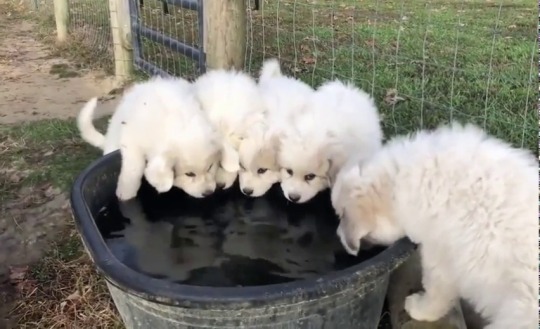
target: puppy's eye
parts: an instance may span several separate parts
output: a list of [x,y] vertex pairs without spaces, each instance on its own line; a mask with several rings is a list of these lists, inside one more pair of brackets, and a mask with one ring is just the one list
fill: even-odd
[[293,171],[290,169],[286,169],[287,174],[288,174],[292,176],[293,175]]
[[212,164],[208,167],[207,172],[209,172],[211,170],[214,164]]
[[258,174],[265,174],[263,173],[267,172],[268,169],[266,168],[259,168],[257,171]]
[[245,171],[246,170],[244,166],[240,163],[239,162],[239,166],[241,170]]
[[192,172],[188,172],[184,174],[188,177],[195,177],[196,175],[196,174]]
[[311,173],[304,176],[305,181],[309,181],[313,180],[316,176],[317,175]]

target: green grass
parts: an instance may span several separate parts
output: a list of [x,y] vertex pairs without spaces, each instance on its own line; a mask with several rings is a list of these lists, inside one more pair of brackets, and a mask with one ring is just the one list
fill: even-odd
[[[5,181],[0,190],[0,201],[7,199],[11,196],[19,185],[36,185],[46,182],[50,182],[67,192],[71,185],[77,173],[100,155],[100,151],[85,143],[80,139],[78,131],[73,121],[55,120],[46,120],[26,123],[14,126],[0,128],[0,153],[0,168],[17,170],[21,172],[28,171],[29,173],[23,180],[15,182]],[[99,125],[103,125],[103,119]]]
[[[80,238],[74,227],[72,219],[67,215],[64,224],[58,228],[57,239],[48,249],[44,257],[27,269],[18,269],[26,272],[23,279],[12,282],[16,287],[17,293],[11,307],[10,317],[14,318],[18,328],[124,328],[115,308],[102,278],[96,271],[95,267],[84,251]],[[7,172],[0,172],[0,204],[7,205],[12,201],[22,201],[19,215],[24,216],[26,207],[32,207],[35,205],[23,203],[29,193],[39,191],[41,186],[50,184],[68,193],[74,179],[90,162],[100,157],[100,152],[82,141],[73,121],[53,120],[44,120],[0,128],[0,167]],[[106,124],[107,117],[96,122],[100,129]],[[20,174],[21,179],[11,179],[13,172]],[[0,282],[0,293],[4,293],[4,283]],[[40,204],[48,200],[30,200]],[[5,208],[0,206],[0,218]],[[21,190],[30,190],[23,195]]]
[[[328,79],[337,78],[350,80],[374,95],[384,117],[383,124],[388,135],[409,132],[419,128],[430,128],[452,119],[473,122],[486,127],[489,131],[514,143],[535,150],[537,146],[537,127],[535,79],[536,69],[536,3],[532,1],[505,1],[500,9],[498,3],[482,1],[410,1],[330,1],[311,6],[304,1],[289,1],[271,2],[260,15],[264,17],[264,34],[262,24],[254,24],[251,63],[251,71],[256,73],[263,57],[279,56],[290,72],[315,86]],[[394,105],[386,105],[383,101],[386,91],[394,87],[405,100]],[[264,36],[264,46],[257,44]]]
[[[108,0],[69,0],[70,19],[68,27],[69,33],[69,41],[65,44],[60,44],[56,43],[56,26],[52,1],[42,1],[38,9],[27,12],[23,16],[34,18],[38,23],[38,27],[37,36],[47,44],[50,45],[54,55],[73,60],[77,66],[76,69],[83,68],[100,69],[109,74],[114,74],[114,64],[113,43],[110,24],[110,17]],[[68,73],[68,77],[74,76],[77,72]]]
[[[480,0],[460,1],[454,0],[360,1],[352,0],[332,1],[283,0],[267,2],[260,12],[248,12],[248,45],[246,55],[246,70],[256,75],[264,58],[279,57],[286,72],[316,86],[326,80],[336,78],[350,80],[374,96],[383,116],[383,126],[387,136],[410,132],[420,128],[429,128],[453,120],[472,122],[484,127],[490,132],[519,146],[537,151],[536,75],[537,56],[536,33],[537,3],[531,0],[516,0],[490,1]],[[146,1],[140,16],[144,24],[195,46],[198,39],[196,13],[171,7],[171,15],[163,15],[159,1]],[[190,78],[196,75],[194,62],[150,41],[144,40],[144,51],[150,60],[170,73]],[[395,89],[405,100],[393,105],[383,101],[389,89]]]
[[[326,80],[336,78],[354,81],[358,86],[373,94],[383,116],[383,126],[387,136],[410,132],[420,128],[430,128],[450,120],[473,122],[484,127],[490,132],[515,144],[537,151],[536,75],[537,63],[536,27],[537,3],[531,0],[431,0],[382,1],[378,0],[334,0],[313,2],[308,0],[267,1],[260,12],[248,11],[248,45],[246,53],[246,70],[256,75],[264,58],[279,57],[286,72],[316,86]],[[197,16],[195,12],[169,6],[171,15],[164,15],[159,0],[147,0],[141,11],[141,21],[144,25],[165,33],[186,43],[197,46],[198,40]],[[85,0],[78,0],[72,5],[73,19],[72,26],[87,26],[84,31],[96,31],[86,33],[87,44],[97,49],[110,40],[106,38],[96,39],[108,26],[104,0],[91,3]],[[143,39],[143,52],[148,59],[169,73],[188,78],[197,76],[195,62],[151,41]],[[393,88],[406,100],[393,104],[384,103],[385,94]],[[85,61],[91,63],[93,54],[89,52]]]

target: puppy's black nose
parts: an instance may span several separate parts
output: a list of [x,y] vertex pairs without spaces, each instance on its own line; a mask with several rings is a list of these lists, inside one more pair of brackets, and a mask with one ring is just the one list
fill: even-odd
[[220,190],[224,189],[226,184],[224,183],[217,183],[216,185],[217,189],[221,189]]
[[243,190],[242,188],[242,193],[248,196],[249,196],[253,193],[253,189],[248,188],[244,188]]
[[293,202],[296,202],[300,200],[300,195],[298,194],[292,193],[288,195],[289,200]]
[[206,197],[211,195],[211,193],[212,195],[214,191],[212,190],[207,190],[202,193],[203,197]]

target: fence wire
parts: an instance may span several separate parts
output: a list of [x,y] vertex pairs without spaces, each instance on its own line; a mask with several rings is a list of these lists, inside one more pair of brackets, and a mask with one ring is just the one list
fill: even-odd
[[[97,67],[105,69],[109,73],[113,73],[114,57],[110,23],[109,4],[109,0],[69,0],[69,17],[70,17],[68,29],[69,37],[68,43],[62,47],[62,53],[76,60],[78,64],[91,67]],[[46,41],[54,43],[55,20],[54,13],[53,0],[26,0],[31,12],[34,13],[41,24],[42,29],[41,34]]]
[[[247,48],[245,56],[245,69],[256,76],[264,58],[278,57],[286,73],[299,78],[316,87],[326,80],[337,78],[351,81],[374,96],[382,114],[386,135],[409,132],[419,128],[429,128],[451,120],[473,122],[482,126],[492,133],[517,145],[537,150],[538,130],[536,76],[538,68],[537,3],[531,0],[330,0],[247,0]],[[113,59],[107,0],[70,0],[71,28],[89,50],[88,57],[111,63]],[[141,24],[190,45],[199,46],[197,12],[165,4],[159,0],[138,0]],[[196,62],[156,42],[143,38],[142,51],[147,60],[172,75],[194,78],[197,73]],[[39,7],[52,12],[52,0],[26,0],[39,3]]]
[[517,145],[536,150],[538,146],[538,114],[536,110],[538,57],[536,3],[529,0],[431,0],[365,1],[345,0],[261,0],[261,10],[248,10],[248,46],[246,54],[246,70],[256,74],[264,58],[278,57],[287,72],[315,86],[329,79],[350,80],[374,96],[383,116],[383,124],[388,135],[409,132],[419,128],[429,128],[451,120],[459,120],[478,124],[494,134]]
[[[197,11],[174,6],[160,0],[137,0],[139,3],[139,23],[144,26],[153,30],[164,34],[176,40],[191,46],[199,47],[198,15]],[[152,63],[171,75],[180,76],[189,79],[195,78],[197,74],[197,62],[193,59],[182,55],[159,43],[147,38],[142,38],[142,52],[146,60]]]

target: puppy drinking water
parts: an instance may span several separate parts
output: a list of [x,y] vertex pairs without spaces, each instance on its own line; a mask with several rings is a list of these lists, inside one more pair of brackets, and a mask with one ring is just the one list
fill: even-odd
[[[145,176],[149,183],[159,192],[166,192],[174,185],[179,187],[194,197],[202,197],[212,193],[215,188],[215,172],[220,159],[224,156],[228,160],[229,153],[222,146],[220,137],[204,116],[188,82],[182,79],[156,77],[146,82],[137,84],[127,91],[111,119],[106,136],[98,132],[92,124],[93,113],[97,102],[96,98],[89,101],[82,110],[78,118],[78,126],[83,138],[91,144],[102,149],[105,155],[120,148],[122,156],[122,164],[116,193],[119,199],[126,200],[135,197],[140,186],[142,177]],[[238,165],[234,161],[221,161],[226,167],[234,169]]]
[[358,154],[365,158],[369,157],[380,148],[382,141],[382,131],[380,125],[378,112],[373,100],[369,95],[350,84],[346,84],[339,81],[334,81],[322,84],[307,103],[306,109],[299,114],[294,116],[292,122],[282,131],[278,160],[281,171],[281,187],[286,198],[292,202],[303,203],[311,199],[319,192],[329,187],[336,174],[351,153]]
[[369,160],[346,165],[339,174],[332,190],[332,203],[341,219],[337,232],[346,250],[354,256],[358,253],[362,239],[375,243],[388,245],[405,236],[419,244],[422,261],[424,292],[412,294],[406,298],[405,308],[412,318],[422,321],[434,321],[444,316],[459,297],[469,300],[490,323],[486,329],[537,329],[538,324],[538,163],[532,155],[487,135],[479,128],[469,125],[453,124],[430,132],[422,131],[412,136],[395,138],[387,143],[384,148]]
[[282,75],[279,63],[276,59],[268,59],[263,64],[259,80],[259,88],[267,113],[265,123],[260,129],[254,129],[240,144],[240,155],[241,169],[239,174],[240,188],[245,195],[256,197],[261,196],[269,190],[272,185],[280,181],[280,169],[277,159],[278,150],[280,142],[279,131],[289,124],[292,116],[303,110],[314,91],[310,86],[296,79]]
[[256,82],[248,75],[239,71],[213,70],[199,77],[194,84],[197,97],[209,120],[221,134],[225,145],[228,149],[230,154],[234,154],[237,165],[232,172],[223,166],[218,167],[216,179],[218,186],[225,189],[229,188],[235,181],[238,173],[238,149],[241,142],[254,127],[263,123],[264,117],[264,108]]

